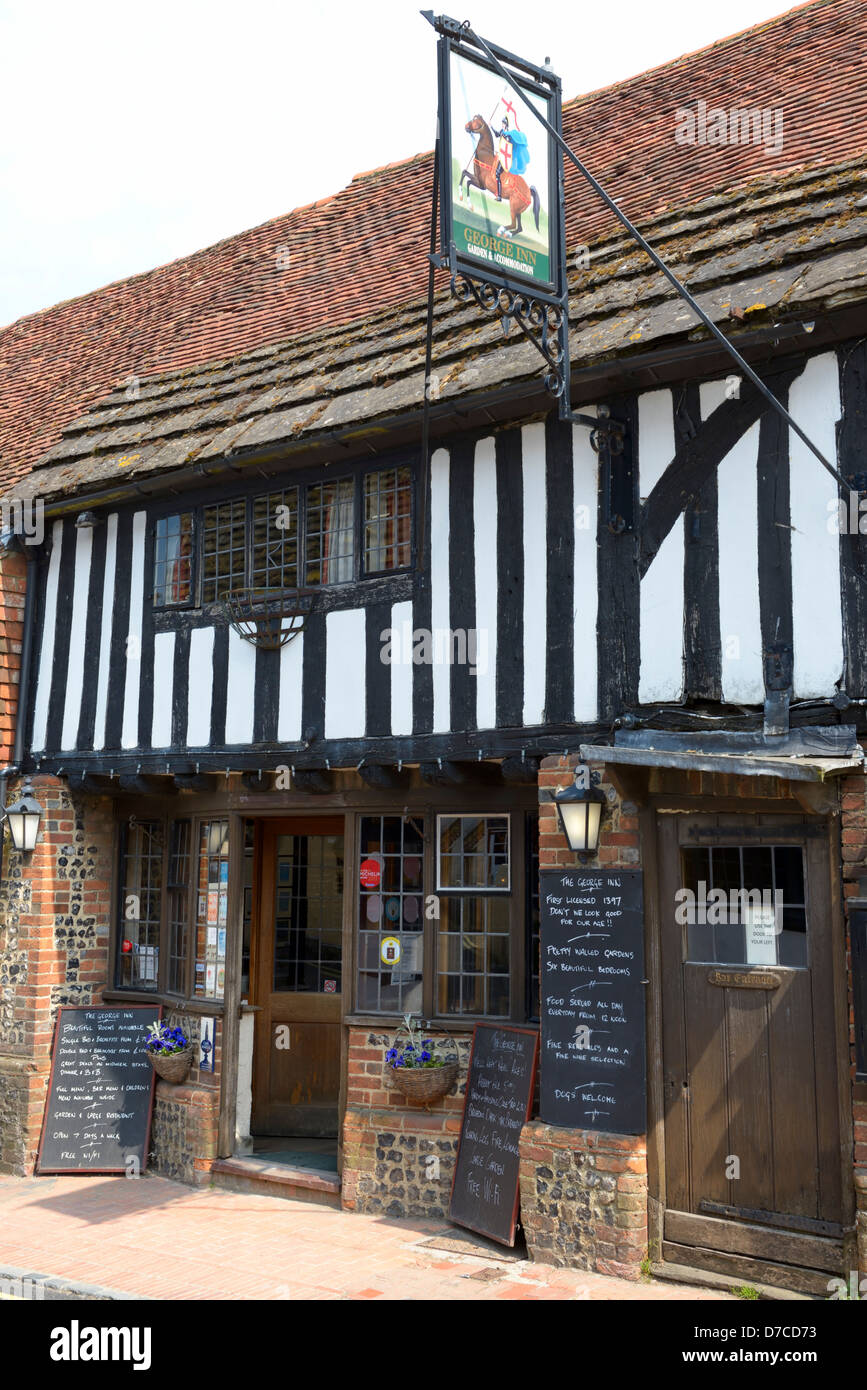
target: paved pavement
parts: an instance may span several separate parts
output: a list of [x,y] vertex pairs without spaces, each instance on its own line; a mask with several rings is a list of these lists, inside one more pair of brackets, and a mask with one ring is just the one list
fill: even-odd
[[0,1274],[33,1272],[66,1282],[111,1289],[126,1295],[172,1300],[219,1299],[264,1300],[714,1300],[730,1296],[660,1280],[635,1282],[498,1257],[497,1249],[481,1254],[452,1253],[424,1246],[432,1237],[453,1237],[458,1233],[447,1223],[348,1213],[305,1202],[211,1188],[196,1189],[149,1175],[137,1179],[86,1175],[20,1179],[0,1177]]

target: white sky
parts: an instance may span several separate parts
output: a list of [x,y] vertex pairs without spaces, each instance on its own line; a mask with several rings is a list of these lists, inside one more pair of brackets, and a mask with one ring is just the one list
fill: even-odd
[[[0,324],[181,256],[340,189],[352,175],[433,147],[436,114],[436,34],[419,14],[419,0],[245,0],[241,3],[192,0],[0,0]],[[469,20],[480,35],[533,60],[550,56],[568,99],[673,59],[793,7],[784,0],[729,0],[719,6],[689,0],[611,0],[593,5],[574,0],[465,0],[466,10],[445,1],[434,10]]]

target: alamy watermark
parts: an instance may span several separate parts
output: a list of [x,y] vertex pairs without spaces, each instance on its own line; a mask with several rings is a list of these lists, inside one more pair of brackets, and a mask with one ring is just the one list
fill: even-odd
[[735,146],[748,144],[765,146],[768,153],[776,155],[782,153],[784,118],[782,108],[725,108],[711,106],[703,99],[698,99],[694,108],[678,108],[675,113],[675,142],[681,145]]
[[384,665],[467,665],[471,675],[486,675],[488,670],[488,634],[486,629],[416,628],[407,620],[398,628],[384,628],[380,634],[381,649],[380,659]]
[[830,498],[827,503],[828,515],[826,525],[828,532],[832,534],[845,535],[867,534],[867,494],[863,495],[857,491],[851,490],[844,497]]
[[41,545],[45,534],[44,511],[44,502],[42,498],[27,498],[7,497],[0,502],[0,534],[5,536],[11,533],[21,537],[26,545]]
[[675,893],[675,921],[681,925],[721,925],[749,923],[757,927],[771,928],[777,936],[783,929],[784,893],[779,889],[737,889],[709,888],[704,881],[698,881],[697,892],[690,888],[680,888]]

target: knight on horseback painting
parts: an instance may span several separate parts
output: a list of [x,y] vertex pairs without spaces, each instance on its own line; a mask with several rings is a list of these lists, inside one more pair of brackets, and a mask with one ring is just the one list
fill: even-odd
[[[451,194],[454,235],[459,256],[499,266],[514,279],[544,285],[551,280],[552,262],[549,222],[549,138],[499,74],[457,53],[451,53]],[[530,98],[545,116],[546,101],[530,92]]]

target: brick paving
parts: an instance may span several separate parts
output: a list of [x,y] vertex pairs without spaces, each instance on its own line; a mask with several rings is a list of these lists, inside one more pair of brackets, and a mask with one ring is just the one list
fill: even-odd
[[435,1234],[454,1236],[455,1229],[442,1222],[350,1213],[299,1201],[211,1188],[195,1189],[150,1175],[137,1179],[88,1175],[20,1179],[0,1177],[0,1269],[11,1267],[138,1295],[163,1299],[318,1300],[714,1300],[731,1296],[664,1281],[632,1281],[522,1261],[508,1262],[490,1255],[454,1254],[421,1246]]

